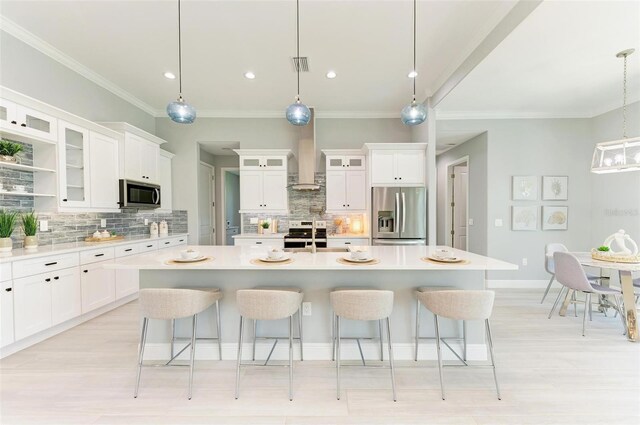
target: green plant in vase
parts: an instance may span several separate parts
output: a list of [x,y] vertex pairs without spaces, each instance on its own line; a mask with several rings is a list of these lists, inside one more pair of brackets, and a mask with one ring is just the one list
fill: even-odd
[[18,155],[23,149],[23,145],[4,139],[0,139],[0,161],[17,163],[19,158]]
[[12,250],[13,242],[11,238],[14,229],[17,216],[18,212],[8,212],[4,209],[0,211],[0,252],[9,252]]
[[36,235],[37,231],[38,218],[34,211],[21,215],[22,223],[22,228],[25,235],[24,246],[25,249],[33,249],[37,248],[38,244]]
[[609,252],[610,250],[611,249],[607,246],[600,246],[597,250],[601,252]]
[[268,233],[269,231],[270,223],[267,221],[265,221],[261,223],[261,226],[263,230],[263,233]]

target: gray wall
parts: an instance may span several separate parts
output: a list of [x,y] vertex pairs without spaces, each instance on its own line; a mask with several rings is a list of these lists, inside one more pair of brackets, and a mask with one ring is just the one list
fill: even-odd
[[229,221],[229,226],[240,226],[240,216],[239,212],[240,206],[240,199],[239,176],[240,175],[229,172],[224,175],[224,191],[223,195],[225,198],[225,208],[224,227]]
[[155,133],[155,119],[147,113],[42,53],[5,32],[0,31],[0,85],[4,86],[89,120],[96,121],[121,121],[129,123],[151,133]]
[[437,205],[437,243],[441,245],[451,245],[447,241],[448,233],[446,227],[446,218],[450,211],[447,207],[446,193],[448,177],[447,169],[449,164],[468,155],[469,184],[468,188],[469,200],[469,219],[474,219],[474,226],[468,226],[468,251],[476,253],[486,255],[488,242],[487,238],[488,234],[487,222],[488,196],[487,186],[488,172],[487,152],[488,148],[488,136],[486,132],[442,154],[437,157],[437,168],[438,172],[437,181]]

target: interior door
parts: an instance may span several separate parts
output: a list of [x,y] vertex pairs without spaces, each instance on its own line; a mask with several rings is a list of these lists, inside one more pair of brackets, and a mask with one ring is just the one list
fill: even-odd
[[212,212],[213,201],[212,197],[213,173],[213,167],[204,163],[200,163],[198,175],[198,220],[199,236],[198,240],[200,245],[214,245],[213,239],[214,219]]
[[467,226],[468,222],[467,213],[468,183],[468,170],[467,166],[456,166],[454,169],[453,186],[452,213],[453,233],[452,235],[453,247],[463,250],[467,250],[467,234],[468,230]]

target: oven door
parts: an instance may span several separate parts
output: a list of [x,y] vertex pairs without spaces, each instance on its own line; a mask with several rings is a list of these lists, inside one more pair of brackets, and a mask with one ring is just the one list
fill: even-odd
[[161,197],[160,186],[143,182],[138,182],[124,179],[120,179],[119,192],[120,199],[119,203],[121,208],[153,209],[160,207]]

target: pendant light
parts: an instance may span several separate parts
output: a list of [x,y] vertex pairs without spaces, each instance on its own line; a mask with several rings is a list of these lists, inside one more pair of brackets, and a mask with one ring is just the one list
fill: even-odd
[[627,126],[626,119],[627,83],[627,57],[635,51],[634,49],[628,49],[616,54],[616,57],[623,58],[624,62],[623,83],[623,139],[619,140],[597,143],[594,152],[592,161],[591,172],[599,174],[631,171],[640,171],[640,137],[627,138],[626,130]]
[[297,51],[296,55],[297,85],[297,93],[294,103],[288,106],[286,110],[286,119],[292,124],[298,126],[303,126],[308,124],[311,117],[311,113],[308,107],[300,101],[300,55],[299,42],[300,38],[299,33],[299,0],[296,0],[296,38]]
[[401,119],[403,124],[411,126],[422,124],[426,120],[427,114],[425,106],[421,103],[416,103],[416,88],[415,90],[417,76],[416,63],[416,0],[414,0],[413,9],[413,68],[412,72],[413,76],[413,99],[411,103],[403,108],[401,112]]
[[179,95],[177,100],[172,102],[167,105],[166,111],[171,120],[177,123],[190,124],[194,122],[196,118],[196,111],[194,107],[185,102],[182,96],[182,57],[181,34],[181,0],[178,0],[178,39],[179,67],[179,71],[178,75],[179,79]]

